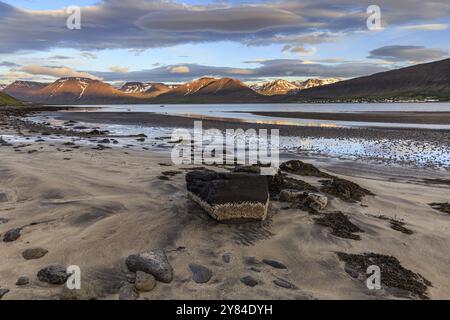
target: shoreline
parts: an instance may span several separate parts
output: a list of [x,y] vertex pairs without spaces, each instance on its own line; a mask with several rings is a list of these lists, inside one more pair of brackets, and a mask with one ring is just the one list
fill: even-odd
[[391,111],[383,112],[376,111],[370,112],[347,112],[343,113],[313,112],[282,112],[277,111],[273,112],[250,112],[251,114],[264,116],[285,118],[292,119],[328,120],[341,121],[370,122],[398,123],[407,124],[431,124],[450,125],[450,112],[427,112],[423,111],[419,112],[408,111],[402,112]]

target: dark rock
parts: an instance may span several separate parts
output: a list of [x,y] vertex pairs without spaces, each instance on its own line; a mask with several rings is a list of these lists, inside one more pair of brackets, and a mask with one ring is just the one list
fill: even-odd
[[131,284],[127,283],[128,284],[124,284],[119,290],[119,300],[136,300],[139,298],[139,294],[135,287]]
[[11,290],[4,288],[0,288],[0,301],[4,296],[5,295]]
[[189,267],[192,273],[192,279],[197,283],[206,283],[211,279],[212,275],[212,271],[206,267],[203,266],[198,264],[191,263],[190,265],[189,263]]
[[[390,256],[374,253],[350,254],[339,252],[337,254],[340,260],[345,262],[347,268],[354,270],[361,274],[366,274],[368,267],[374,265],[378,266],[381,271],[381,285],[390,288],[396,288],[408,292],[414,296],[424,299],[428,299],[427,292],[428,287],[432,286],[431,282],[429,281],[421,275],[405,268],[401,265],[397,258]],[[393,291],[392,294],[396,295],[401,294],[397,291]]]
[[12,242],[17,240],[21,235],[21,228],[15,228],[6,232],[3,237],[3,241],[6,242]]
[[338,178],[335,178],[330,181],[328,180],[321,181],[322,185],[321,191],[335,196],[344,201],[349,202],[354,202],[361,201],[364,196],[374,195],[372,192],[359,186],[359,185],[350,181]]
[[255,174],[259,175],[261,172],[261,168],[258,166],[238,166],[233,169],[233,172],[238,173],[244,173]]
[[227,253],[222,255],[222,260],[226,263],[230,263],[231,259],[231,254]]
[[28,277],[24,276],[21,277],[20,276],[16,282],[16,284],[17,286],[21,286],[28,285],[30,281]]
[[154,276],[150,274],[141,271],[137,271],[136,273],[135,284],[136,289],[142,292],[147,292],[151,291],[155,288],[156,284],[156,280]]
[[48,252],[49,251],[43,248],[38,247],[36,248],[32,248],[24,250],[22,254],[23,258],[27,260],[38,259],[43,258],[41,257],[45,256]]
[[204,171],[191,171],[186,174],[187,189],[191,198],[196,202],[215,219],[219,221],[240,220],[265,220],[267,213],[269,200],[268,191],[267,178],[264,176],[242,173],[220,173],[212,171],[202,170]]
[[150,251],[136,255],[130,255],[126,260],[126,264],[128,268],[131,272],[135,272],[140,271],[153,275],[158,281],[166,283],[170,283],[173,279],[173,270],[168,260],[164,250],[159,249]]
[[357,279],[359,278],[359,274],[358,271],[355,270],[350,267],[346,266],[345,269],[344,269],[347,274],[351,276],[349,277],[355,278],[353,279]]
[[0,224],[4,224],[8,222],[9,222],[9,220],[5,218],[1,218],[0,216]]
[[264,259],[263,258],[262,262],[274,268],[279,269],[287,269],[287,267],[282,263],[274,260]]
[[256,257],[251,256],[248,256],[244,257],[244,263],[248,265],[257,265],[261,264],[261,260],[260,262]]
[[336,212],[334,213],[329,213],[319,218],[314,219],[316,224],[321,225],[327,227],[331,229],[331,234],[338,237],[355,240],[359,240],[362,238],[358,235],[353,233],[365,232],[355,225],[341,212]]
[[37,275],[38,279],[42,282],[45,282],[51,284],[59,285],[64,284],[67,280],[69,276],[66,271],[65,267],[61,265],[50,265],[40,270]]
[[251,276],[244,276],[246,277],[242,277],[240,280],[242,283],[248,286],[253,287],[257,285],[258,285],[258,281]]
[[260,273],[261,271],[261,270],[255,267],[250,267],[249,270],[255,272]]
[[8,202],[8,197],[6,193],[0,192],[0,203],[3,202]]
[[324,178],[332,178],[332,176],[328,174],[323,172],[311,164],[305,163],[301,161],[297,160],[293,160],[282,163],[279,168],[283,171],[291,173],[298,175],[307,176],[319,177]]
[[278,278],[274,280],[273,283],[278,286],[281,287],[288,289],[296,289],[297,287],[293,284],[286,280],[281,278]]

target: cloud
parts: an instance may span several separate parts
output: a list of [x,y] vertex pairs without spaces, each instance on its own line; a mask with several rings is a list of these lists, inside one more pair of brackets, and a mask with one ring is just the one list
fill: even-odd
[[71,57],[62,55],[53,55],[55,56],[48,57],[48,59],[53,60],[68,60],[72,59]]
[[[276,43],[299,47],[306,44],[312,45],[335,40],[344,35],[354,32],[366,32],[367,2],[358,0],[342,0],[338,3],[334,0],[283,0],[271,2],[262,0],[243,3],[214,1],[201,5],[186,4],[181,2],[160,0],[103,0],[94,5],[82,7],[81,30],[68,30],[66,26],[67,14],[64,9],[58,10],[24,10],[0,2],[0,53],[9,53],[25,50],[48,50],[54,48],[71,48],[86,52],[108,49],[127,49],[139,52],[151,48],[167,47],[180,44],[225,41],[234,41],[249,45],[266,45]],[[423,1],[419,0],[380,0],[378,4],[382,7],[383,18],[387,25],[402,25],[415,20],[418,24],[450,16],[450,2],[446,0]]]
[[71,68],[65,67],[56,67],[44,66],[32,65],[28,65],[19,69],[19,71],[27,73],[33,75],[40,75],[49,76],[57,78],[68,77],[84,77],[94,79],[100,79],[100,78],[89,73],[77,71]]
[[280,59],[276,60],[265,60],[253,61],[257,66],[250,68],[237,68],[210,66],[195,64],[186,64],[181,67],[189,69],[189,73],[179,72],[172,72],[173,70],[184,71],[179,69],[179,65],[159,67],[147,70],[131,71],[125,74],[112,72],[90,72],[93,74],[109,82],[122,81],[164,82],[183,82],[198,78],[205,76],[220,77],[230,77],[239,79],[245,81],[257,81],[268,78],[291,77],[303,78],[306,77],[320,77],[349,78],[371,74],[388,70],[388,68],[380,64],[362,63],[340,63],[331,65],[327,65],[311,62],[305,63],[304,61],[295,59]]
[[230,33],[241,33],[256,32],[278,27],[294,25],[301,23],[304,19],[300,16],[290,11],[262,6],[261,7],[251,6],[248,7],[240,6],[234,8],[230,8],[195,10],[191,10],[187,7],[180,10],[168,10],[164,11],[160,10],[152,12],[141,18],[137,21],[137,25],[145,29],[152,31],[156,30],[168,32],[207,32]]
[[0,67],[6,67],[8,68],[19,67],[20,65],[16,63],[7,61],[2,61],[4,62],[0,62]]
[[419,25],[412,25],[402,26],[399,28],[405,30],[422,31],[437,31],[446,30],[450,27],[449,26],[448,24],[421,24]]
[[170,73],[174,73],[181,74],[189,73],[190,72],[190,68],[187,66],[177,66],[168,68],[170,71]]
[[318,50],[314,47],[310,47],[308,48],[304,46],[295,46],[287,45],[281,50],[284,52],[288,52],[300,55],[301,56],[307,56],[314,55],[317,51]]
[[81,52],[80,55],[86,58],[95,59],[97,59],[97,55],[95,53],[89,52]]
[[110,70],[110,71],[118,73],[125,73],[129,72],[129,68],[127,67],[113,66],[109,68]]
[[393,62],[410,62],[415,63],[442,59],[447,56],[448,56],[448,52],[445,50],[428,48],[420,46],[392,45],[394,46],[386,46],[370,51],[370,56],[367,58],[374,59],[379,59],[388,61]]

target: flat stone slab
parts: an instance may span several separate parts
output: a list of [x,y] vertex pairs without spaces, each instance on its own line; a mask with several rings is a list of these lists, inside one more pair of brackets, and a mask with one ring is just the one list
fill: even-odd
[[215,219],[219,221],[242,220],[266,220],[269,202],[269,194],[267,178],[264,176],[246,173],[222,173],[206,170],[201,171],[193,171],[186,174],[186,178],[188,193],[192,200],[198,204]]
[[198,264],[192,263],[190,264],[189,265],[189,269],[190,269],[192,273],[192,277],[193,281],[200,284],[205,283],[206,283],[211,279],[212,275],[212,271],[208,268]]

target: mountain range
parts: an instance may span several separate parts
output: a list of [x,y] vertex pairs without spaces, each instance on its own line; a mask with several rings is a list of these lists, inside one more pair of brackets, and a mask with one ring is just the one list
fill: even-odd
[[128,82],[118,88],[102,81],[85,78],[62,78],[52,83],[43,83],[27,81],[16,81],[4,88],[3,92],[19,100],[38,103],[57,104],[82,104],[147,103],[258,103],[332,101],[356,100],[411,99],[433,99],[445,101],[450,100],[450,59],[433,62],[342,81],[335,79],[309,79],[305,81],[289,81],[281,79],[269,82],[247,85],[243,82],[230,78],[219,78],[205,77],[182,84],[170,84],[146,82]]
[[339,82],[321,87],[315,87],[304,91],[288,98],[285,100],[292,101],[331,100],[333,101],[357,99],[374,100],[393,99],[397,100],[406,99],[432,99],[444,101],[450,101],[450,59],[447,59],[439,61],[416,65],[408,67],[375,74],[370,76],[361,77]]

